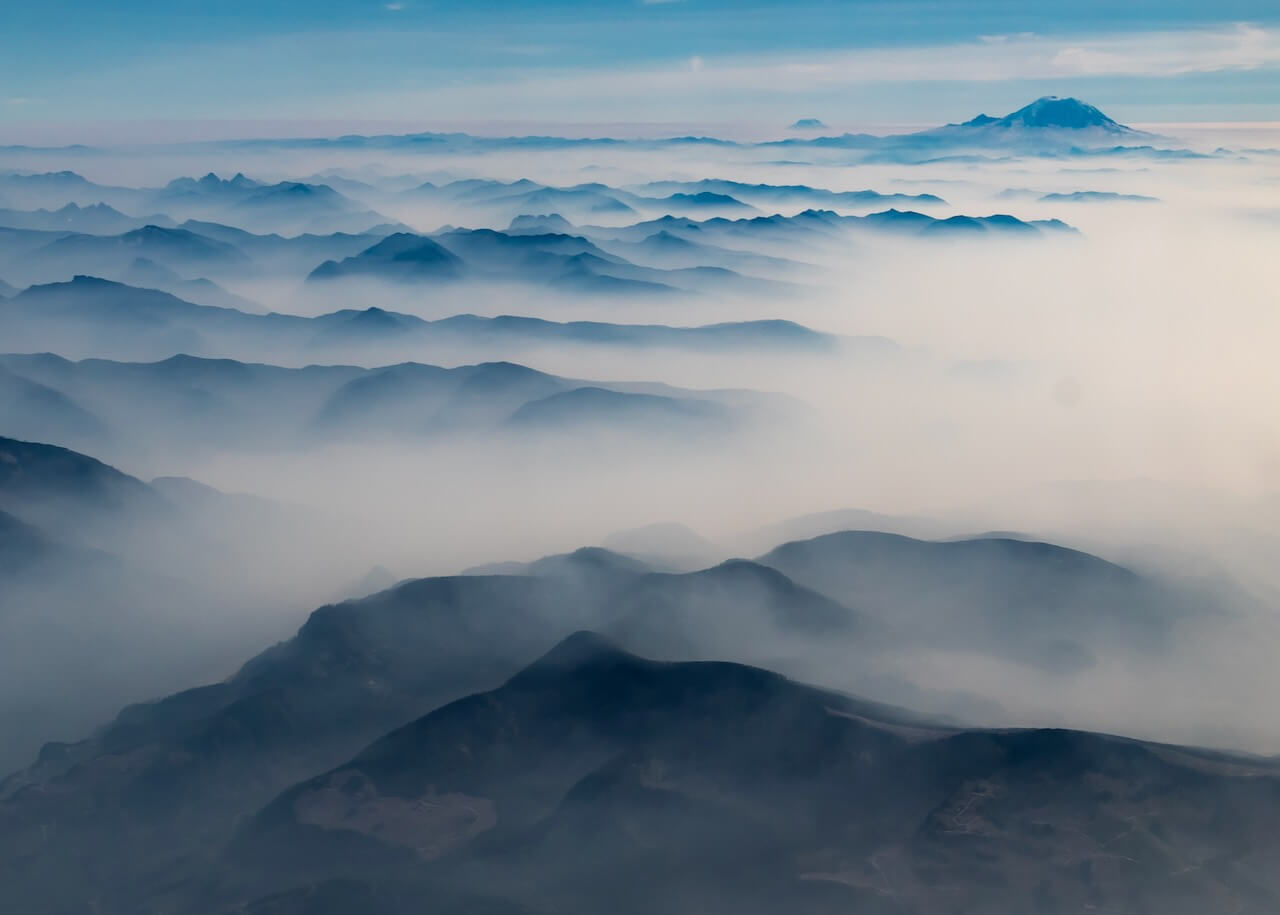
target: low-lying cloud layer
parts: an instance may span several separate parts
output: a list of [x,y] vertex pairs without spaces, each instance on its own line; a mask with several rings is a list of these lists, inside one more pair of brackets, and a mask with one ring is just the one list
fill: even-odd
[[[897,701],[982,715],[984,724],[1056,723],[1274,752],[1279,744],[1267,717],[1267,645],[1272,644],[1280,452],[1273,359],[1276,224],[1262,202],[1280,160],[1266,151],[1162,156],[1158,150],[1213,149],[1203,136],[1189,146],[1163,138],[1151,149],[1025,157],[989,150],[901,164],[821,145],[735,146],[625,144],[473,153],[255,144],[87,154],[74,166],[97,187],[62,178],[4,184],[3,262],[14,351],[64,356],[0,360],[0,433],[73,447],[139,478],[184,477],[263,501],[218,508],[168,484],[167,500],[182,503],[181,550],[162,552],[163,535],[81,544],[208,588],[236,610],[191,630],[225,639],[200,662],[225,673],[264,641],[287,633],[317,603],[396,580],[560,553],[650,525],[677,522],[704,538],[697,561],[760,556],[789,538],[867,526],[935,538],[1002,530],[1086,549],[1150,575],[1197,607],[1167,645],[1143,659],[1099,653],[1085,672],[1039,669],[1022,659],[963,647],[917,646],[854,678],[840,658],[777,651],[791,674]],[[1268,31],[1246,28],[1194,37],[1172,58],[1164,35],[1091,50],[1079,68],[1123,51],[1147,68],[1261,66],[1271,59]],[[996,67],[1043,54],[1042,39],[1020,36],[982,46]],[[168,672],[112,700],[115,705],[182,685]],[[844,507],[868,512],[785,527],[784,520]],[[313,276],[325,261],[347,266],[346,286]],[[833,80],[857,77],[858,60],[828,61]],[[210,169],[222,176],[209,186],[165,181]],[[244,530],[244,511],[275,519],[258,533]],[[489,323],[459,316],[538,318],[542,324]],[[699,564],[673,548],[659,559],[686,568]],[[726,72],[711,62],[691,79],[721,79]],[[407,250],[418,259],[407,277],[394,263]],[[43,737],[77,737],[78,719]],[[122,285],[75,280],[91,272]],[[56,220],[80,220],[70,237]],[[765,67],[752,78],[788,78]]]

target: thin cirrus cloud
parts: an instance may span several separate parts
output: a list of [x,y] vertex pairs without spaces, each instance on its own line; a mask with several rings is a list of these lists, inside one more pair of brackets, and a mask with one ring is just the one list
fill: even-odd
[[[1035,35],[985,36],[973,42],[928,46],[857,49],[832,53],[754,59],[701,57],[696,70],[707,83],[763,89],[807,88],[817,84],[910,81],[994,81],[1102,76],[1164,77],[1232,70],[1248,70],[1280,66],[1280,30],[1243,24],[1191,31],[1167,31],[1071,39]],[[616,71],[612,77],[624,82],[642,76],[652,80],[666,71]],[[610,74],[592,74],[593,79]]]
[[[704,122],[794,119],[793,108],[818,106],[894,123],[926,123],[968,109],[955,86],[982,84],[983,104],[1013,104],[1031,92],[1095,96],[1102,80],[1150,80],[1143,105],[1124,113],[1134,120],[1205,120],[1205,112],[1185,105],[1181,81],[1233,73],[1234,88],[1215,76],[1203,85],[1205,104],[1233,104],[1242,97],[1239,80],[1248,80],[1251,108],[1230,114],[1214,110],[1210,119],[1277,120],[1280,92],[1266,88],[1266,76],[1280,65],[1280,26],[1234,23],[1191,28],[1053,36],[1027,32],[921,44],[732,54],[688,43],[668,58],[614,63],[571,59],[575,32],[513,51],[490,32],[464,39],[442,27],[424,31],[405,20],[406,28],[308,32],[191,46],[101,69],[92,83],[76,79],[49,80],[40,94],[63,117],[236,118],[355,118],[576,122]],[[217,72],[226,76],[218,94],[191,93],[192,72]],[[409,15],[409,0],[379,4],[393,16]],[[19,120],[22,105],[0,105],[0,119]],[[140,84],[153,88],[140,100],[135,90]]]
[[987,35],[970,41],[926,46],[865,48],[821,53],[743,56],[702,55],[659,64],[601,69],[569,69],[507,72],[502,79],[381,95],[373,104],[430,103],[437,111],[484,111],[496,116],[543,114],[548,103],[570,101],[579,113],[603,106],[615,113],[633,106],[638,109],[655,99],[678,100],[682,110],[711,109],[739,98],[804,96],[874,84],[902,83],[1051,81],[1067,87],[1075,80],[1116,77],[1164,79],[1195,74],[1280,68],[1280,29],[1244,23],[1204,28],[1064,38],[1033,34]]

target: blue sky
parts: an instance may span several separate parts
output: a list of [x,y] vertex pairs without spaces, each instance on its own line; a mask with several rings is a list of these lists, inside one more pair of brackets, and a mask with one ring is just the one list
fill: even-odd
[[1280,120],[1280,4],[1274,0],[1039,2],[1035,0],[863,0],[788,3],[717,0],[553,0],[549,2],[408,0],[125,0],[42,0],[28,3],[4,2],[0,18],[0,122],[48,122],[229,119],[386,120],[420,123],[477,121],[722,123],[820,117],[831,123],[920,124],[967,117],[979,110],[1002,113],[1040,94],[1078,94],[1127,121]]

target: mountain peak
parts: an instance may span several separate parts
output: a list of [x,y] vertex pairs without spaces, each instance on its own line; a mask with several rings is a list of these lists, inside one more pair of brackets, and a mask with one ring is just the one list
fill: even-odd
[[1124,130],[1122,126],[1094,106],[1070,97],[1044,96],[998,120],[1002,125],[1065,129],[1104,128],[1110,130]]
[[126,284],[89,274],[76,274],[68,281],[34,285],[29,289],[34,290],[59,289],[68,287],[79,288],[105,288],[120,289],[127,288]]
[[580,630],[568,636],[518,674],[516,678],[525,678],[550,675],[560,675],[588,666],[595,667],[614,664],[638,659],[623,650],[607,638],[589,630]]
[[960,124],[950,124],[940,130],[947,133],[958,130],[969,136],[1003,138],[1024,132],[1031,134],[1044,131],[1046,136],[1052,136],[1055,131],[1080,131],[1075,136],[1094,134],[1125,136],[1141,133],[1113,120],[1096,107],[1072,97],[1044,96],[1002,117],[993,117],[984,113]]

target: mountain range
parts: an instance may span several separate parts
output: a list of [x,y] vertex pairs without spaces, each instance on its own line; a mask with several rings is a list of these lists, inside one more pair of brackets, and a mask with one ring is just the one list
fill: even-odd
[[[1128,151],[1140,155],[1184,154],[1188,151],[1151,146],[1164,139],[1120,124],[1092,105],[1076,99],[1044,96],[1000,118],[982,114],[964,122],[916,132],[883,135],[851,134],[758,141],[739,141],[709,136],[676,136],[654,139],[625,139],[612,137],[482,136],[459,133],[422,132],[413,134],[215,141],[199,145],[239,154],[283,150],[349,151],[467,156],[504,151],[542,152],[575,149],[598,151],[629,149],[644,151],[691,148],[704,150],[789,148],[840,149],[862,154],[866,159],[912,164],[927,160],[942,152],[984,148],[1010,150],[1020,154],[1069,157],[1089,150]],[[793,130],[823,130],[804,119]]]
[[57,173],[0,175],[0,194],[11,206],[67,208],[68,203],[91,209],[89,215],[68,209],[64,215],[80,221],[112,215],[99,206],[134,214],[163,213],[166,220],[215,219],[248,226],[259,231],[287,233],[361,231],[388,220],[329,187],[298,182],[261,183],[239,174],[227,180],[210,173],[200,178],[178,178],[159,188],[134,188],[96,184],[75,173],[67,171]]
[[[595,548],[460,575],[408,580],[378,593],[317,608],[292,638],[264,650],[229,677],[128,707],[81,741],[48,743],[31,764],[0,783],[0,903],[26,911],[313,912],[353,906],[399,914],[430,894],[447,911],[596,911],[612,898],[630,912],[702,910],[714,900],[742,911],[880,909],[924,913],[959,900],[974,910],[1142,904],[1185,913],[1234,901],[1241,912],[1262,912],[1275,901],[1267,827],[1280,800],[1279,770],[1268,760],[1060,730],[988,730],[898,707],[894,685],[922,650],[1013,661],[1050,678],[1087,678],[1096,658],[1142,660],[1164,651],[1173,632],[1216,613],[1166,585],[1101,558],[1051,544],[998,537],[929,542],[875,531],[842,531],[689,572],[659,571],[640,558]],[[129,658],[129,639],[162,632],[145,595],[183,593],[176,564],[159,552],[140,568],[134,545],[172,540],[190,550],[194,520],[222,511],[235,531],[260,528],[271,507],[180,480],[141,481],[65,448],[0,439],[0,530],[3,646],[31,645],[21,575],[68,562],[105,590],[94,611],[44,595],[42,618],[79,632],[104,660]],[[347,431],[443,396],[441,411],[558,411],[563,397],[594,399],[602,391],[512,366],[294,369],[183,359],[148,366],[68,362],[47,356],[4,360],[87,393],[137,404],[165,390],[185,410],[194,391],[243,411],[252,400],[298,411],[318,381],[329,391],[315,420]],[[79,719],[57,719],[90,733],[85,717],[144,688],[101,661],[81,664],[70,687],[97,690]],[[50,717],[14,693],[0,707],[11,733],[25,733]],[[206,607],[187,598],[189,633],[209,626]],[[40,679],[15,653],[3,668],[28,683]],[[829,691],[836,684],[870,688],[875,700]],[[784,677],[804,671],[825,682],[817,688]],[[179,416],[159,413],[147,426],[173,425]],[[219,428],[209,416],[190,435]],[[190,665],[188,646],[172,660]]]
[[[262,288],[278,299],[281,288],[305,286],[290,295],[301,302],[320,301],[337,309],[359,301],[401,307],[415,296],[414,286],[464,283],[473,286],[528,286],[586,298],[670,298],[692,295],[781,299],[821,287],[828,273],[813,261],[838,256],[864,232],[909,237],[973,237],[993,233],[1054,234],[1067,228],[1055,219],[1026,222],[1011,216],[938,216],[883,206],[946,207],[939,196],[710,179],[654,182],[620,188],[597,182],[558,187],[524,179],[508,182],[474,177],[395,190],[347,181],[353,199],[325,184],[302,182],[261,183],[241,175],[175,179],[163,187],[134,189],[96,184],[73,172],[0,175],[0,199],[35,202],[54,209],[0,210],[0,274],[16,287],[65,282],[83,274],[160,289],[202,304],[258,311]],[[420,231],[366,208],[366,200],[392,212],[449,214],[473,227]]]
[[93,353],[120,359],[160,359],[179,354],[218,356],[238,355],[276,359],[315,359],[328,355],[344,359],[376,357],[378,353],[475,349],[501,352],[555,344],[719,350],[753,350],[831,352],[843,346],[891,347],[888,341],[865,338],[840,338],[782,320],[743,321],[691,327],[623,324],[600,321],[555,322],[533,317],[457,315],[432,321],[380,308],[347,309],[313,317],[197,305],[164,292],[83,276],[67,282],[29,287],[0,306],[0,328],[8,347],[31,352]]
[[448,368],[411,362],[368,369],[339,365],[296,368],[179,356],[152,363],[129,363],[95,359],[74,362],[48,354],[0,356],[0,423],[16,433],[98,451],[148,448],[174,454],[209,448],[241,450],[300,447],[334,441],[433,443],[467,437],[604,432],[657,439],[672,444],[680,434],[701,442],[723,438],[766,416],[777,422],[796,405],[785,397],[740,391],[689,391],[659,384],[583,381],[555,376],[506,361]]
[[[799,683],[758,668],[723,662],[660,662],[644,659],[591,632],[575,632],[492,685],[366,739],[411,706],[398,705],[408,643],[389,654],[370,652],[377,630],[338,607],[318,611],[294,640],[258,658],[228,682],[128,710],[89,745],[48,747],[35,767],[7,781],[0,814],[8,902],[69,911],[90,893],[109,912],[149,906],[176,912],[416,912],[426,897],[441,911],[554,912],[817,911],[929,912],[958,902],[974,912],[1136,907],[1186,914],[1228,906],[1245,913],[1267,912],[1277,899],[1272,821],[1280,795],[1280,771],[1273,762],[1064,730],[979,731]],[[426,608],[463,587],[491,594],[505,580],[479,578],[417,589]],[[472,683],[487,676],[451,652],[437,678],[457,669]],[[540,599],[534,582],[508,579],[535,605]],[[100,801],[90,814],[76,807],[90,790]],[[511,645],[510,623],[491,631]],[[392,628],[402,638],[410,619],[401,616]]]
[[[85,455],[50,445],[0,438],[0,730],[6,737],[0,752],[0,767],[10,769],[29,760],[36,747],[53,736],[88,732],[122,703],[174,688],[195,670],[211,671],[263,635],[261,628],[249,624],[239,640],[227,642],[216,621],[236,609],[230,595],[183,578],[191,563],[184,550],[216,552],[179,507],[154,487]],[[194,633],[205,636],[184,658],[150,657],[144,665],[140,647],[150,640],[176,644]]]
[[[1262,516],[1234,505],[1189,513],[1195,531],[1156,531],[1166,483],[1045,484],[1070,467],[1122,474],[1141,463],[1154,384],[1088,356],[1120,352],[1095,314],[1114,315],[1112,266],[1126,263],[1124,296],[1170,287],[1149,282],[1150,218],[1190,214],[1180,193],[1148,198],[1159,162],[1197,157],[1196,178],[1257,168],[1137,130],[1076,99],[1046,96],[1011,112],[898,135],[841,134],[805,117],[772,140],[508,137],[434,133],[1,150],[0,203],[0,911],[37,915],[772,915],[783,912],[874,915],[1274,915],[1280,908],[1280,760],[1212,745],[1266,747],[1266,646],[1274,616],[1264,533],[1224,531],[1223,518]],[[1078,501],[1104,502],[1106,526],[1082,524]],[[1162,455],[1149,472],[1178,474],[1192,456]],[[1100,232],[1089,239],[1060,218],[1068,209]],[[884,512],[830,509],[858,497]]]

